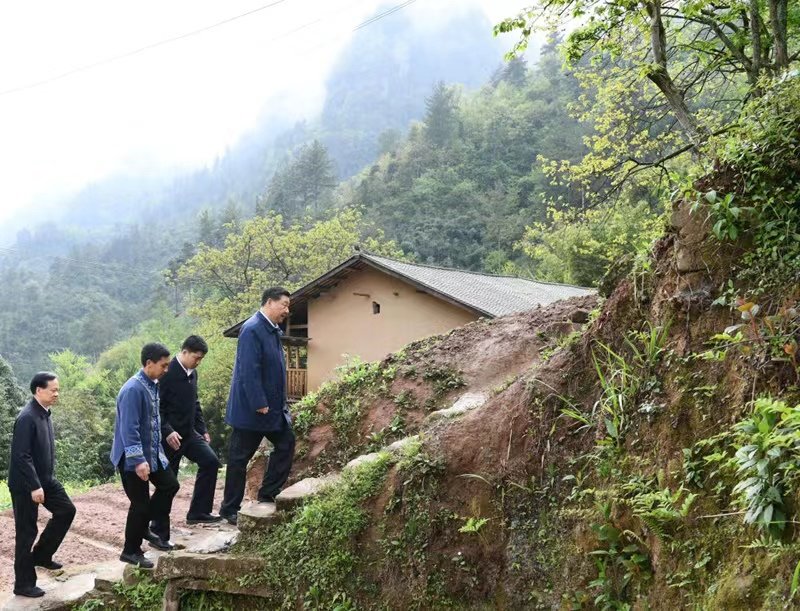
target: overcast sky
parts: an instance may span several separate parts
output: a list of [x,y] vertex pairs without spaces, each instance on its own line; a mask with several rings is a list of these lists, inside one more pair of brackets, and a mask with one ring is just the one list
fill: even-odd
[[[377,11],[401,4],[404,0],[186,0],[119,2],[104,0],[38,0],[34,2],[3,2],[0,6],[0,150],[0,223],[21,209],[36,222],[34,203],[79,188],[88,182],[121,169],[146,170],[196,167],[211,161],[253,125],[262,111],[287,113],[296,118],[313,115],[320,109],[326,74],[355,27]],[[464,0],[419,0],[402,10],[423,23],[436,15],[441,18],[465,5]],[[530,4],[530,0],[477,0],[493,24]],[[60,78],[61,74],[192,32],[251,11],[255,12],[224,25]]]

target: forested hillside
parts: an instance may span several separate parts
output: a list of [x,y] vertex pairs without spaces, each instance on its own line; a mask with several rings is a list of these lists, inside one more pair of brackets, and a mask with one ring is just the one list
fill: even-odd
[[[424,29],[402,11],[357,30],[328,78],[326,99],[320,115],[294,125],[266,107],[259,124],[209,167],[176,177],[167,170],[159,174],[113,176],[87,187],[64,203],[62,219],[55,215],[46,222],[31,216],[30,228],[19,232],[15,245],[0,251],[0,353],[8,359],[22,380],[49,364],[48,353],[68,348],[93,359],[114,342],[130,335],[137,325],[152,316],[156,305],[165,304],[182,314],[184,308],[173,284],[164,283],[164,275],[174,278],[177,268],[202,244],[221,245],[226,234],[263,207],[268,185],[276,169],[296,163],[316,139],[325,145],[324,189],[328,190],[376,158],[384,132],[401,137],[412,119],[423,118],[426,97],[438,79],[472,88],[480,86],[502,60],[502,48],[491,35],[491,25],[478,9],[463,9],[449,19],[437,19]],[[314,210],[318,214],[333,204],[330,198]]]

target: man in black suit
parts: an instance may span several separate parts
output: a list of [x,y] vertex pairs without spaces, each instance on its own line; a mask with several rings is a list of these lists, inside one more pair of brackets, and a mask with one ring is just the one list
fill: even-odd
[[[44,595],[44,591],[36,585],[36,565],[53,571],[63,567],[52,558],[63,540],[75,516],[76,509],[63,487],[54,477],[55,455],[55,444],[50,409],[59,399],[59,383],[55,374],[41,371],[32,378],[30,385],[32,398],[16,418],[12,440],[8,484],[11,495],[15,522],[15,577],[14,594],[28,597],[39,597]],[[38,508],[41,503],[52,515],[36,545]]]
[[[217,476],[221,463],[209,444],[210,439],[203,416],[197,390],[197,367],[208,352],[208,345],[202,337],[191,335],[183,342],[180,353],[171,361],[168,371],[159,381],[162,443],[171,468],[177,476],[181,458],[184,457],[198,465],[198,469],[191,503],[186,518],[188,524],[219,522],[221,518],[212,512]],[[158,521],[153,521],[150,526],[153,533],[161,537],[169,535]]]

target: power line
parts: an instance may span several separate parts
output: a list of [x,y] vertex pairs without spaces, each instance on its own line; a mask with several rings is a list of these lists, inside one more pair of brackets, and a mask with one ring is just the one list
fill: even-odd
[[0,91],[0,96],[11,94],[35,88],[73,75],[85,71],[136,55],[152,49],[194,36],[201,34],[213,29],[260,12],[286,2],[289,0],[276,0],[270,3],[198,29],[137,48],[133,50],[88,64],[71,69],[55,76],[11,89]]
[[353,28],[353,31],[357,31],[398,11],[416,2],[418,0],[408,0],[401,4],[395,6],[388,9],[384,12],[370,18]]
[[[120,271],[118,265],[126,265],[125,273],[133,276],[153,278],[151,276],[160,274],[162,270],[147,270],[143,268],[135,268],[123,263],[113,263],[103,262],[87,258],[77,259],[67,255],[49,254],[28,255],[19,249],[8,247],[0,247],[0,255],[12,256],[16,255],[23,260],[32,261],[49,258],[62,260],[78,268],[93,272],[85,274],[99,279],[99,273],[104,273],[110,270]],[[288,0],[278,0],[272,3],[195,31],[152,44],[131,52],[79,68],[74,69],[59,76],[24,87],[0,92],[0,96],[22,90],[31,88],[113,61],[171,42],[194,35],[287,1]],[[408,0],[384,11],[362,22],[354,27],[351,31],[357,31],[381,20],[416,2],[418,0]],[[324,20],[319,18],[301,25],[272,39],[268,42],[274,42],[291,34]],[[77,274],[77,270],[68,277],[73,279]]]
[[[265,10],[288,1],[289,0],[277,0],[249,11],[199,29],[156,42],[121,54],[71,69],[61,74],[28,84],[6,90],[0,91],[0,97],[36,88],[66,78],[70,76],[151,50],[155,48],[197,35]],[[352,31],[356,31],[368,26],[416,2],[418,0],[408,0],[376,15],[355,26]],[[277,41],[310,26],[322,22],[323,18],[318,18],[273,38],[267,41],[267,44]]]
[[51,254],[26,253],[20,249],[7,247],[0,247],[0,255],[13,256],[19,257],[20,260],[30,262],[49,259],[62,261],[79,269],[74,271],[65,279],[69,280],[76,277],[81,268],[90,276],[96,279],[102,279],[101,274],[107,274],[111,272],[123,272],[127,275],[144,279],[150,279],[160,274],[161,270],[149,270],[139,267],[134,267],[127,263],[121,262],[102,262],[88,258],[78,259],[67,255]]

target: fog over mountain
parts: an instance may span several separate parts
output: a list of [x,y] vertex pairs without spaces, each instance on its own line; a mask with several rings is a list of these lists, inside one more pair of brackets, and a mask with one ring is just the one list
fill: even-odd
[[[291,166],[309,143],[319,142],[330,160],[330,181],[341,183],[374,164],[388,141],[399,142],[426,113],[426,103],[441,82],[465,92],[482,88],[503,63],[503,53],[508,46],[492,36],[493,20],[480,2],[423,1],[378,5],[345,28],[348,41],[324,62],[326,69],[299,62],[299,73],[286,77],[292,88],[260,97],[259,108],[250,122],[226,106],[206,106],[198,118],[193,116],[208,101],[200,98],[185,102],[187,117],[173,116],[175,103],[168,94],[178,95],[181,87],[155,92],[176,124],[163,142],[170,155],[148,150],[126,123],[125,113],[146,132],[153,130],[135,107],[114,109],[102,150],[87,149],[79,130],[70,136],[75,153],[61,155],[57,163],[41,163],[42,184],[35,184],[39,197],[0,222],[0,281],[6,289],[0,297],[0,352],[23,377],[49,364],[48,353],[68,349],[93,358],[169,305],[177,314],[179,301],[164,282],[164,269],[177,270],[195,252],[200,242],[215,246],[224,242],[225,235],[266,204],[269,184],[276,171]],[[200,149],[211,146],[203,139],[220,138],[225,117],[248,126],[206,162],[193,163],[171,139],[181,134]],[[58,178],[66,167],[80,168],[80,154],[112,169],[98,178],[68,189]],[[248,78],[257,81],[282,78],[270,68],[278,59],[272,53],[321,53],[312,40],[306,49],[275,48],[261,65],[248,57]],[[14,182],[11,176],[0,190],[0,201],[11,202]],[[54,133],[41,135],[53,149],[63,146]],[[104,126],[99,123],[83,136],[93,143]],[[50,85],[22,91],[22,95],[46,94]],[[29,152],[19,154],[20,175],[25,173],[22,164]],[[13,160],[14,156],[6,147],[1,160]],[[44,146],[42,160],[54,153]],[[162,141],[152,132],[153,147]],[[0,105],[9,103],[0,91]]]
[[[346,42],[328,62],[327,76],[320,81],[320,69],[298,60],[300,70],[292,89],[267,97],[249,128],[212,159],[193,168],[185,163],[165,163],[143,150],[131,150],[116,170],[74,190],[50,192],[7,217],[0,226],[0,246],[11,245],[20,229],[34,232],[43,219],[81,228],[83,233],[149,218],[164,221],[174,214],[185,215],[207,207],[221,207],[231,198],[251,208],[277,166],[301,144],[318,137],[328,148],[340,179],[348,178],[373,160],[378,152],[378,135],[388,130],[404,131],[412,120],[422,117],[425,98],[438,80],[476,88],[501,63],[504,46],[490,34],[493,22],[480,3],[456,3],[443,1],[415,3],[397,10],[391,3],[377,6],[361,20]],[[261,63],[266,70],[260,70],[252,57],[246,60],[253,80],[271,79],[276,48]],[[208,111],[208,122],[219,122],[226,112],[224,107]],[[195,137],[201,140],[208,123],[197,123]],[[49,168],[45,168],[40,192],[47,193]],[[15,198],[4,196],[6,208]],[[289,57],[296,51],[287,47]],[[313,55],[314,46],[305,54]]]

